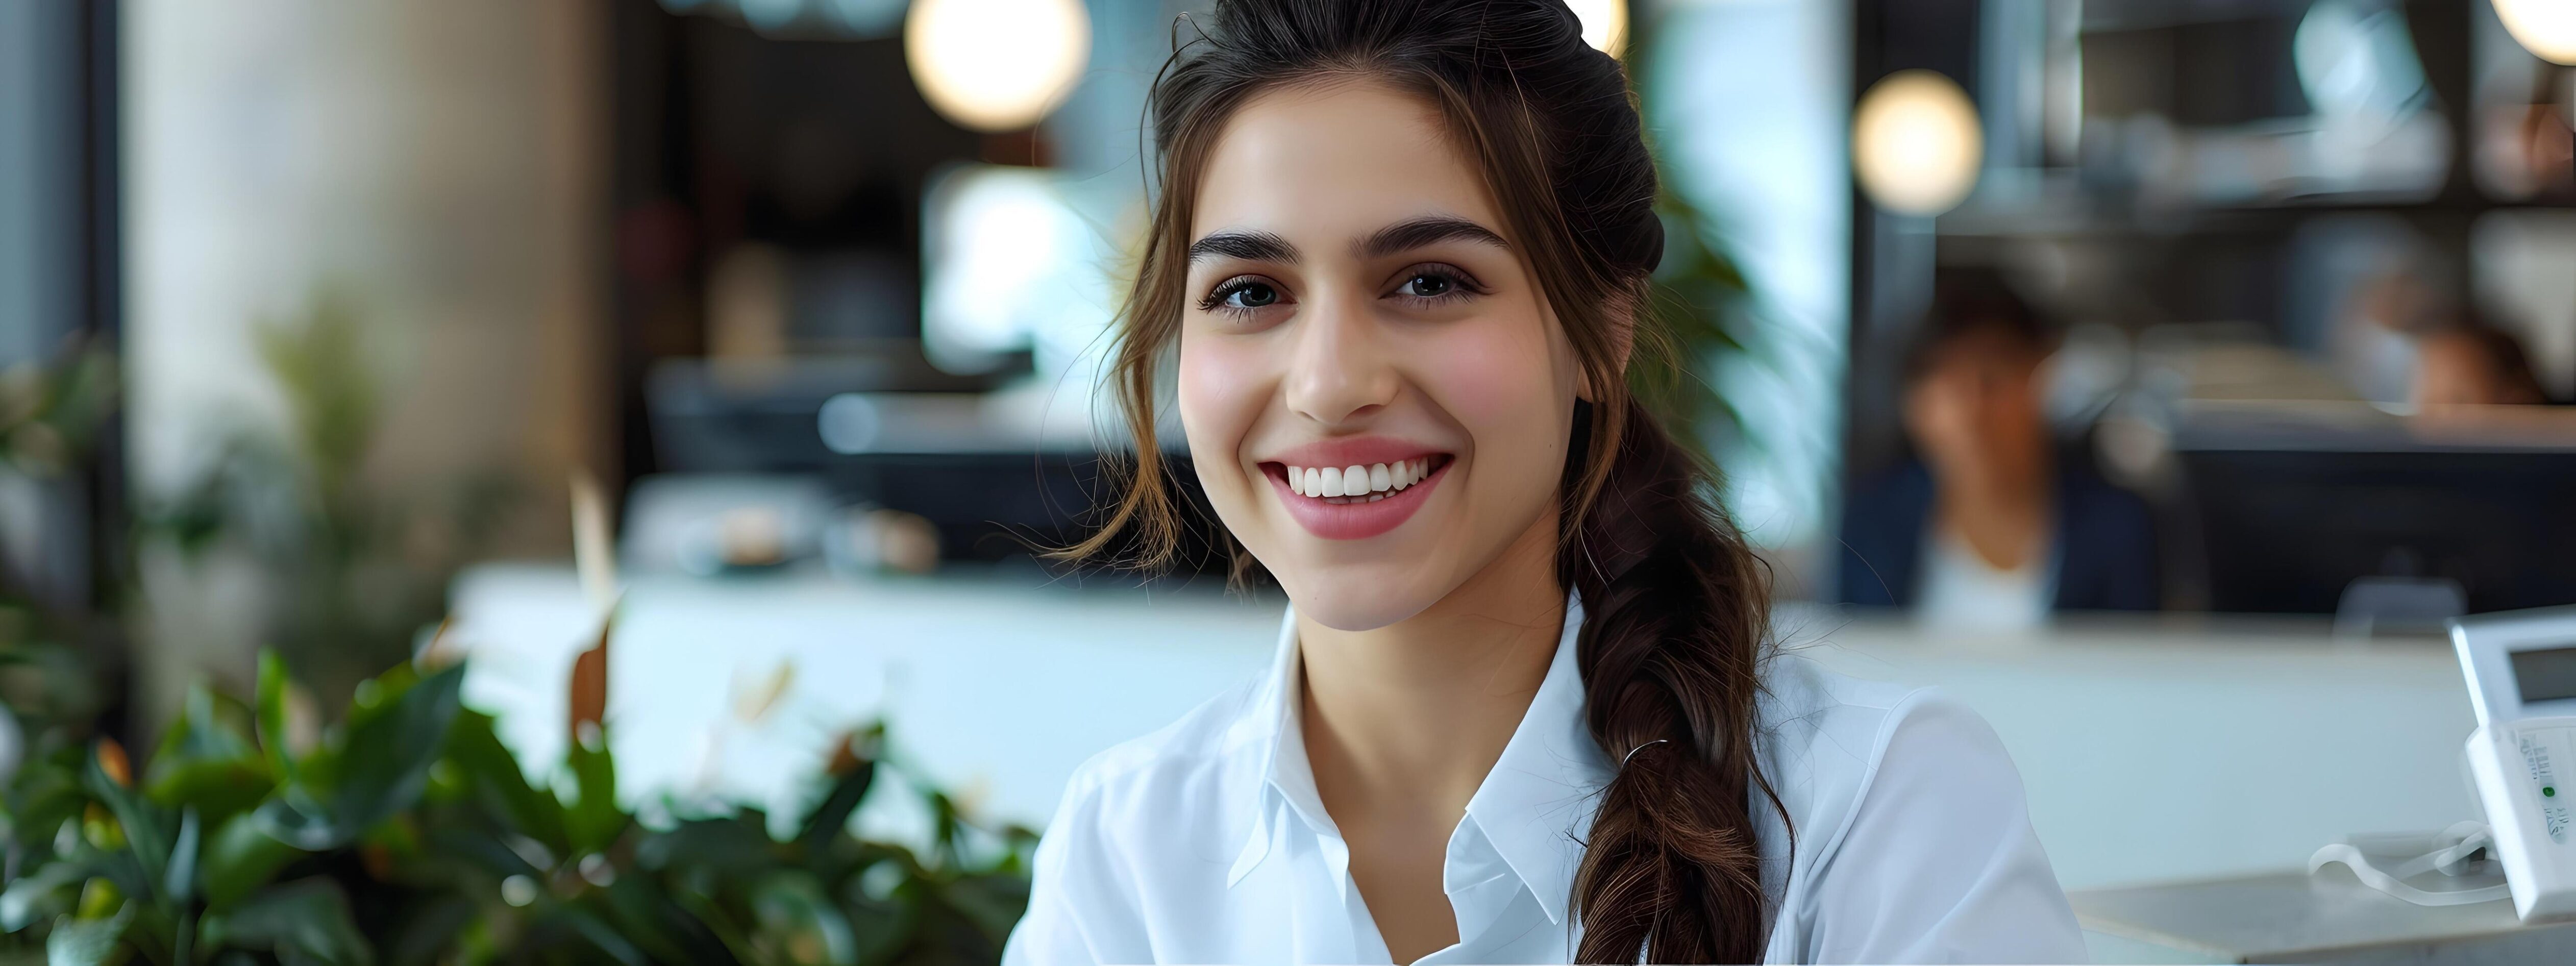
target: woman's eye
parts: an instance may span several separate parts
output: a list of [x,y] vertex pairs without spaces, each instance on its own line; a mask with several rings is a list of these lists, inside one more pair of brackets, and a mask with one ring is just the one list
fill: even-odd
[[1273,284],[1257,278],[1237,277],[1219,285],[1198,303],[1202,311],[1218,312],[1246,313],[1280,304],[1284,301],[1284,294]]
[[1401,277],[1405,280],[1390,294],[1428,303],[1439,303],[1486,292],[1473,278],[1452,267],[1437,265],[1425,265],[1405,272]]
[[1278,301],[1278,292],[1274,287],[1262,282],[1248,282],[1229,289],[1222,304],[1237,308],[1258,308],[1273,305]]

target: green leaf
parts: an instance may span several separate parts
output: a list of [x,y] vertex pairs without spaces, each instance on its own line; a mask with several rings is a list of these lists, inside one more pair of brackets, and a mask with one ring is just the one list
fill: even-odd
[[257,812],[233,816],[220,825],[199,859],[199,874],[209,907],[221,909],[236,903],[270,881],[279,870],[304,853],[269,834]]
[[632,818],[616,802],[616,775],[614,758],[603,732],[593,730],[576,740],[567,753],[567,762],[573,776],[576,801],[565,809],[566,831],[572,854],[584,854],[603,850],[621,834]]
[[464,959],[458,947],[465,931],[476,921],[480,911],[473,900],[461,895],[443,894],[427,899],[410,911],[401,925],[386,938],[381,953],[389,966],[431,966],[436,963]]
[[90,801],[82,789],[79,774],[86,766],[81,748],[67,746],[51,757],[32,759],[23,764],[9,787],[11,839],[41,855],[51,855],[51,836],[64,822],[78,818]]
[[565,811],[560,800],[531,786],[514,755],[498,740],[493,717],[467,709],[457,716],[447,739],[447,760],[459,770],[474,800],[513,831],[532,838],[560,855],[572,851],[565,830]]
[[541,866],[500,839],[479,829],[439,828],[430,831],[430,846],[445,859],[461,863],[487,873],[495,880],[523,874],[533,879],[541,879],[551,874],[551,868]]
[[259,739],[276,775],[282,780],[291,781],[297,776],[296,763],[288,747],[286,695],[289,681],[283,658],[273,649],[263,648],[258,658],[256,719]]
[[360,683],[356,687],[347,721],[351,728],[375,719],[401,706],[398,699],[422,681],[410,664],[398,664]]
[[836,838],[846,833],[850,817],[869,791],[878,765],[874,760],[863,760],[847,774],[834,780],[827,795],[806,818],[798,838],[810,854],[822,851]]
[[345,894],[336,882],[317,876],[265,888],[219,918],[208,916],[209,930],[217,939],[207,945],[266,948],[285,959],[305,958],[338,966],[367,966],[375,960],[373,950],[356,926]]
[[997,943],[1003,940],[1026,911],[1029,895],[1029,880],[1018,875],[989,875],[968,877],[949,884],[940,892],[948,905]]
[[200,822],[197,810],[192,806],[183,809],[179,830],[166,868],[163,886],[164,894],[175,901],[182,901],[190,894],[195,878],[199,850]]
[[932,861],[944,867],[952,866],[961,859],[960,843],[966,831],[962,816],[953,798],[938,789],[925,787],[922,791],[923,798],[931,813],[932,823]]
[[881,900],[868,897],[859,888],[849,888],[843,898],[843,912],[850,922],[859,946],[857,953],[858,961],[871,964],[889,962],[911,942],[921,919],[919,903],[905,890]]
[[98,966],[109,961],[134,916],[134,906],[130,902],[108,919],[79,920],[66,916],[58,917],[46,943],[47,962],[53,966]]
[[138,864],[144,880],[144,888],[158,892],[170,853],[166,831],[162,828],[161,817],[147,801],[109,776],[93,754],[83,773],[84,783],[91,795],[107,807],[121,827],[129,851]]
[[852,966],[857,962],[858,944],[849,922],[809,874],[794,870],[771,873],[760,881],[751,895],[755,923],[754,944],[778,960],[805,966]]
[[436,764],[459,708],[463,665],[455,665],[404,689],[375,707],[351,716],[343,741],[308,757],[296,779],[253,813],[271,835],[302,849],[321,851],[342,847],[395,813],[419,804],[428,787],[430,769]]
[[637,863],[647,870],[677,873],[692,870],[704,870],[723,877],[746,875],[776,863],[775,845],[760,821],[741,815],[686,820],[667,831],[651,834],[637,844]]
[[626,874],[595,894],[617,934],[632,942],[650,961],[662,963],[693,963],[725,960],[727,950],[721,939],[673,901],[661,885],[644,875]]
[[208,820],[217,822],[256,807],[274,788],[266,762],[255,755],[249,759],[155,762],[146,786],[146,798],[164,808],[175,808],[184,804],[199,810]]
[[[672,894],[673,901],[714,938],[731,960],[744,963],[759,963],[762,958],[733,916],[713,898],[703,893],[691,891],[680,891]],[[720,961],[719,957],[708,956],[701,959]]]
[[0,892],[0,930],[14,933],[27,927],[49,912],[60,912],[70,908],[70,900],[64,893],[89,879],[96,869],[90,862],[59,860],[44,865],[10,882],[5,890]]
[[650,961],[641,950],[625,938],[609,923],[586,910],[575,907],[567,907],[559,914],[577,933],[598,951],[612,960],[625,966],[646,966]]
[[427,787],[429,770],[435,763],[459,708],[463,665],[454,665],[420,681],[384,705],[380,713],[353,718],[337,763],[337,786],[329,793],[335,819],[345,834],[352,836],[417,802]]
[[326,804],[315,801],[311,794],[299,786],[289,786],[242,817],[251,821],[259,833],[298,850],[310,852],[326,852],[345,847],[355,836],[334,820]]
[[172,721],[154,755],[155,765],[176,761],[257,759],[261,756],[253,733],[256,727],[253,711],[236,700],[216,694],[200,682],[191,685],[183,703],[180,716]]

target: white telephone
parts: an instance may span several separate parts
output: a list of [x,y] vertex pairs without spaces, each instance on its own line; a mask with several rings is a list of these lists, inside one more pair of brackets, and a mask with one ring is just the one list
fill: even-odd
[[2576,914],[2576,828],[2571,828],[2571,802],[2576,796],[2576,684],[2576,607],[2511,612],[2464,619],[2452,624],[2452,635],[2479,725],[2465,744],[2466,758],[2517,913],[2525,921]]

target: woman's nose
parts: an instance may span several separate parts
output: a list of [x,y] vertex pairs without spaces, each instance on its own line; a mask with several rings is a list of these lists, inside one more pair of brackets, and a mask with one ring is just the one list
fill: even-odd
[[1297,323],[1299,327],[1283,386],[1289,410],[1328,426],[1371,414],[1392,401],[1401,380],[1384,350],[1374,321],[1364,310],[1334,302],[1314,306]]

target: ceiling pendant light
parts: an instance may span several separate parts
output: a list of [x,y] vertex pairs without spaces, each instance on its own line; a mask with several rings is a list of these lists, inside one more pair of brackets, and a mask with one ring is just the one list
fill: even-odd
[[1037,123],[1069,94],[1086,68],[1091,48],[1090,22],[1081,0],[915,0],[905,22],[905,54],[916,85],[932,107],[955,124],[977,131],[995,133],[1025,129]]
[[2576,65],[2576,0],[2494,0],[2493,6],[2497,15],[2514,39],[2534,55],[2557,64]]
[[1958,205],[1974,189],[1982,161],[1982,129],[1975,107],[1956,83],[1935,71],[1904,70],[1881,79],[1864,94],[1855,111],[1851,136],[1854,171],[1865,191],[1879,207],[1902,214],[1931,217]]

